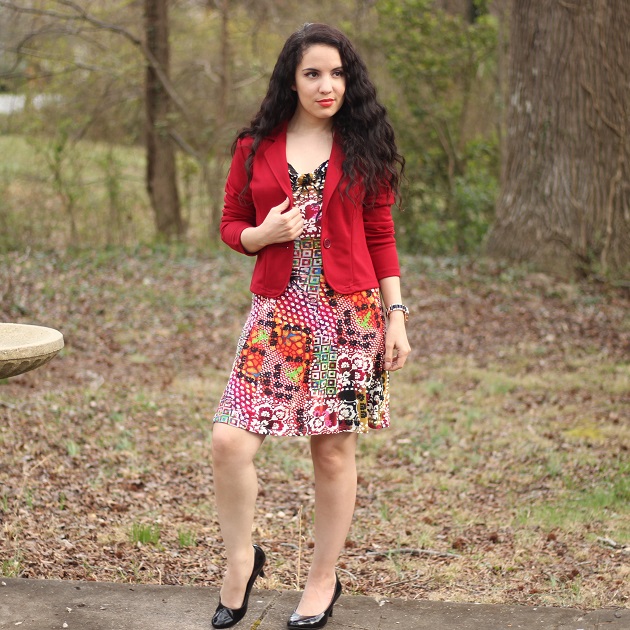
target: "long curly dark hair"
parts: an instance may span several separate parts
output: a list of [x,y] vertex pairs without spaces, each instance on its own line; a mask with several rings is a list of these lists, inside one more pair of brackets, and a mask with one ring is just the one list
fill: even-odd
[[234,152],[238,140],[247,137],[253,137],[252,149],[246,164],[250,182],[253,157],[261,142],[281,123],[290,119],[295,113],[298,101],[297,92],[291,88],[295,82],[296,70],[307,48],[313,45],[327,45],[337,49],[341,58],[346,84],[343,106],[333,117],[333,129],[338,132],[345,157],[343,165],[344,178],[347,186],[358,179],[362,180],[368,196],[375,195],[383,185],[387,185],[395,195],[399,196],[405,160],[398,152],[393,129],[388,120],[386,109],[377,99],[375,86],[370,79],[365,64],[349,39],[339,30],[326,24],[306,23],[288,38],[279,56],[271,76],[267,93],[263,100],[259,110],[249,125],[240,131],[232,148]]

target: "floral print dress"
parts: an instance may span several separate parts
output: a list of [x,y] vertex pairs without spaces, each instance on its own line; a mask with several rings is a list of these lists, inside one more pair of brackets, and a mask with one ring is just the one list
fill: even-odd
[[320,241],[323,190],[328,164],[328,160],[311,173],[299,175],[289,164],[294,206],[300,208],[305,222],[302,235],[295,241],[292,273],[288,287],[280,297],[274,299],[253,294],[251,311],[238,342],[237,352],[229,380],[213,422],[221,422],[259,434],[295,436],[330,434],[349,431],[360,432],[389,427],[389,398],[388,373],[384,371],[385,325],[378,288],[343,295],[335,292],[326,282],[323,272]]

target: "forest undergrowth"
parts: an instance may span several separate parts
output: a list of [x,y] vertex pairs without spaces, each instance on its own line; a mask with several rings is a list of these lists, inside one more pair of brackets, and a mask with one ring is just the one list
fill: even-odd
[[[630,292],[591,283],[563,283],[548,276],[478,260],[435,260],[408,256],[403,259],[405,298],[412,312],[408,329],[414,353],[405,370],[392,376],[392,428],[359,438],[359,485],[355,520],[338,568],[348,591],[378,597],[583,607],[628,606],[630,599]],[[239,333],[249,307],[248,279],[252,262],[230,253],[203,255],[163,248],[55,254],[24,252],[0,255],[0,321],[41,324],[62,330],[67,346],[48,366],[0,383],[0,572],[1,576],[219,586],[224,561],[212,494],[211,419],[229,371]],[[267,439],[258,457],[260,491],[254,537],[268,552],[270,568],[261,588],[290,589],[302,587],[312,550],[313,488],[308,443],[304,438]]]

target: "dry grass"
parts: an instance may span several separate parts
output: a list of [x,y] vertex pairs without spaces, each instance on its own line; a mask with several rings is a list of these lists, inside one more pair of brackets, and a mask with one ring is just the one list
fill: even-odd
[[[393,429],[360,438],[360,479],[355,522],[340,567],[348,587],[359,593],[396,597],[597,607],[628,606],[630,473],[628,459],[630,440],[629,296],[584,285],[562,285],[546,277],[477,263],[467,265],[410,258],[405,261],[406,293],[413,313],[410,330],[415,355],[411,365],[393,378]],[[230,368],[235,342],[248,306],[249,261],[233,255],[197,256],[171,250],[112,251],[68,256],[11,254],[0,258],[0,320],[39,323],[62,329],[68,345],[48,367],[0,384],[0,571],[1,575],[164,583],[219,584],[221,572],[221,545],[212,498],[210,419]],[[311,550],[313,492],[307,440],[301,439],[267,440],[259,457],[260,485],[256,537],[270,552],[269,588],[293,588],[303,581]],[[302,554],[299,580],[296,556]]]

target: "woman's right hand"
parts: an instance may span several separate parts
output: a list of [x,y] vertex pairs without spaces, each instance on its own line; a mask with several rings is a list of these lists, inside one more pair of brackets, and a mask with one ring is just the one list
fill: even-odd
[[281,243],[294,240],[299,237],[302,232],[304,222],[299,208],[294,207],[289,209],[290,201],[288,197],[282,203],[276,206],[271,209],[260,227],[266,244]]
[[246,228],[241,234],[241,243],[248,252],[255,253],[267,245],[292,241],[299,237],[302,232],[304,222],[299,208],[294,207],[289,209],[290,201],[288,196],[282,203],[272,208],[267,215],[262,224],[256,227]]

